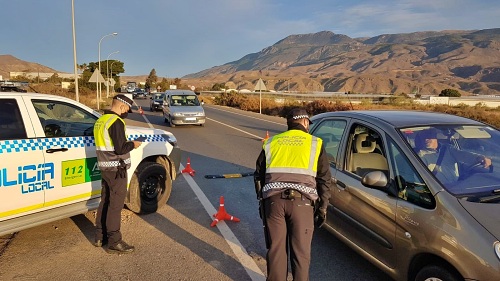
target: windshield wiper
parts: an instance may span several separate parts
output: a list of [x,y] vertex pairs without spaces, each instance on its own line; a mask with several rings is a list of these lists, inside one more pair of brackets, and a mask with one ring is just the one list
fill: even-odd
[[[463,199],[469,201],[469,202],[486,203],[498,200],[500,199],[500,193],[498,193],[498,190],[494,190],[496,191],[492,191],[490,194],[486,195],[472,195],[470,194],[459,196],[460,199]],[[491,194],[492,192],[492,196]]]

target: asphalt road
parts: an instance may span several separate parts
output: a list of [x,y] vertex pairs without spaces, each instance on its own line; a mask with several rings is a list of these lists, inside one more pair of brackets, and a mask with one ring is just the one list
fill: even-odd
[[[264,280],[266,268],[265,257],[266,252],[252,177],[217,179],[205,179],[206,174],[230,174],[252,172],[266,132],[273,135],[286,130],[286,123],[284,119],[215,106],[205,106],[207,121],[205,126],[177,126],[171,129],[165,122],[160,112],[149,112],[149,100],[135,100],[144,110],[144,116],[136,113],[129,114],[128,125],[150,126],[170,131],[176,136],[183,151],[182,165],[186,166],[188,157],[195,172],[194,177],[182,173],[174,183],[173,190],[166,207],[154,214],[139,216],[127,210],[122,211],[122,229],[125,240],[136,247],[136,252],[126,255],[109,255],[102,249],[92,246],[95,211],[19,232],[11,239],[4,239],[5,246],[0,257],[0,280]],[[323,229],[318,229],[314,233],[310,280],[392,280],[379,270]],[[215,228],[210,226],[221,196],[225,198],[225,208],[228,213],[239,218],[240,222],[219,222]]]

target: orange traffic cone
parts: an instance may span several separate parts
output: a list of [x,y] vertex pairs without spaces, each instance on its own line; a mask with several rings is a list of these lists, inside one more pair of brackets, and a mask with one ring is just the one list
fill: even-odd
[[141,106],[139,106],[139,110],[138,110],[141,115],[145,114],[144,113],[144,112]]
[[262,143],[263,142],[268,139],[269,139],[270,135],[269,137],[269,133],[270,132],[266,131],[266,137],[262,139]]
[[181,173],[188,173],[192,176],[196,175],[195,174],[195,170],[194,170],[191,168],[190,159],[188,156],[187,160],[187,164],[185,168],[185,169],[182,170]]
[[230,220],[236,222],[240,222],[240,219],[226,213],[224,205],[224,198],[222,195],[220,198],[220,204],[218,212],[212,216],[215,218],[211,224],[211,227],[214,227],[219,221],[224,220]]

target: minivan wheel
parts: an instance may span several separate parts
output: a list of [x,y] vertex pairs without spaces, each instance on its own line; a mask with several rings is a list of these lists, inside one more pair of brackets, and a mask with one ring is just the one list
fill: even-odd
[[165,205],[170,196],[172,188],[172,180],[165,167],[159,163],[153,162],[143,162],[138,167],[131,180],[129,190],[129,202],[125,205],[132,211],[136,213],[153,213]]
[[177,125],[173,124],[171,116],[169,120],[170,127],[172,127],[172,128],[176,126]]
[[423,268],[418,272],[416,276],[415,281],[459,281],[464,279],[462,278],[461,278],[454,273],[442,267],[435,265],[428,265]]

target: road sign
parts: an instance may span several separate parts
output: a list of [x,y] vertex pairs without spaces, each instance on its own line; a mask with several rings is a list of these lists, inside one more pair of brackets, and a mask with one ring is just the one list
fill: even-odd
[[[104,77],[100,74],[99,70],[96,68],[89,80],[88,82],[89,82],[98,83],[96,82],[104,83],[105,81]],[[99,81],[97,80],[98,78],[99,80]]]
[[267,90],[265,85],[262,79],[260,78],[255,86],[254,91],[265,91]]

